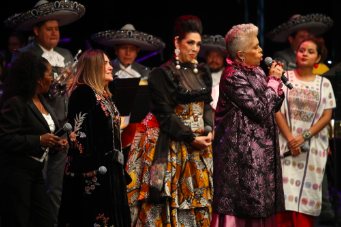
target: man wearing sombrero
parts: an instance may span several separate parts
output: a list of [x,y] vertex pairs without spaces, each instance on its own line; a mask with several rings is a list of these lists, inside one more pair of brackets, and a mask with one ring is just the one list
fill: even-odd
[[[59,27],[69,24],[77,20],[84,15],[85,11],[84,6],[77,2],[73,1],[55,1],[49,2],[45,0],[40,0],[34,7],[34,8],[23,13],[16,14],[8,18],[4,23],[10,28],[21,31],[33,31],[35,38],[31,44],[18,50],[19,51],[13,53],[12,62],[18,57],[19,53],[28,51],[47,59],[51,65],[55,76],[59,75],[68,62],[73,63],[73,58],[69,50],[57,47],[60,38]],[[52,152],[51,150],[45,163],[44,173],[48,190],[55,227],[58,225],[58,213],[61,199],[63,176],[66,159],[66,152]],[[46,98],[55,113],[58,119],[60,126],[62,126],[66,123],[68,99],[66,92],[60,96],[52,98]],[[67,138],[65,134],[60,138]],[[66,84],[71,84],[69,80]]]
[[213,118],[214,120],[214,115],[216,108],[219,95],[219,87],[220,79],[225,67],[226,61],[226,45],[224,37],[220,35],[203,35],[202,38],[201,47],[198,56],[205,59],[206,63],[210,68],[212,79],[212,93],[211,93],[213,101],[212,100],[211,105],[213,112]]
[[[106,46],[115,47],[116,60],[111,61],[113,68],[112,72],[114,77],[123,78],[140,78],[140,85],[147,85],[148,76],[151,70],[147,67],[135,61],[140,50],[145,51],[158,51],[165,48],[165,43],[160,39],[150,34],[136,30],[132,24],[126,24],[119,30],[108,30],[94,34],[91,38],[96,42]],[[136,123],[130,123],[130,116],[122,116],[122,122],[121,129],[123,129],[121,137],[122,141],[123,152],[125,156],[125,161],[127,156],[138,124]]]
[[115,48],[116,59],[112,61],[113,70],[113,74],[121,78],[141,78],[140,85],[146,84],[150,69],[136,62],[135,61],[136,57],[140,50],[149,51],[157,51],[165,48],[165,44],[159,39],[149,34],[135,30],[134,26],[131,24],[127,24],[119,30],[109,30],[102,32],[97,33],[92,36],[93,40],[103,45],[110,46]]
[[319,14],[312,14],[303,16],[296,14],[291,17],[288,21],[278,26],[274,29],[265,35],[272,41],[275,42],[283,43],[288,41],[291,46],[284,50],[276,52],[274,55],[275,60],[284,63],[284,68],[286,71],[293,70],[297,70],[296,59],[296,54],[299,44],[304,40],[309,38],[313,36],[317,36],[321,35],[327,31],[331,28],[333,24],[333,20],[329,17],[325,15]]

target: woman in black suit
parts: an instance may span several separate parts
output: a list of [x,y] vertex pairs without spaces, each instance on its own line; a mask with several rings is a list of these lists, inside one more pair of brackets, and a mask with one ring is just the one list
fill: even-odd
[[44,99],[41,94],[48,91],[52,81],[52,70],[51,66],[46,59],[28,52],[20,54],[17,60],[12,63],[9,76],[4,85],[4,92],[0,101],[0,175],[1,221],[1,226],[14,226],[18,227],[29,226],[37,226],[52,227],[53,223],[47,195],[47,191],[42,171],[47,154],[52,149],[59,151],[66,151],[68,144],[52,133],[59,128],[57,119],[51,108]]

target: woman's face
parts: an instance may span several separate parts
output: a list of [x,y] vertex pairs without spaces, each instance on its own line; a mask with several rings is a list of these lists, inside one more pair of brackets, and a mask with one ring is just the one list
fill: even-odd
[[310,41],[304,41],[299,47],[296,57],[297,63],[299,67],[299,68],[304,67],[312,67],[320,61],[321,56],[319,54],[318,56],[317,48],[316,44]]
[[243,52],[240,56],[245,59],[244,64],[250,66],[259,66],[262,59],[263,54],[262,53],[262,49],[259,45],[259,42],[257,36],[253,36],[249,45],[246,51]]
[[105,84],[104,85],[108,84],[110,81],[114,81],[113,80],[112,72],[113,68],[111,65],[109,58],[104,53],[104,80]]
[[185,63],[192,62],[197,56],[199,52],[201,44],[201,35],[198,33],[187,33],[184,39],[182,39],[179,43],[177,39],[175,39],[175,47],[179,49],[180,49],[180,53],[178,57],[179,57],[180,62]]
[[[46,93],[48,92],[50,87],[53,80],[52,68],[50,64],[49,63],[45,63],[47,64],[47,69],[44,73],[44,77],[41,79],[39,80],[40,84],[37,85],[39,86],[43,87],[42,88],[41,93]],[[42,86],[41,85],[42,83]]]

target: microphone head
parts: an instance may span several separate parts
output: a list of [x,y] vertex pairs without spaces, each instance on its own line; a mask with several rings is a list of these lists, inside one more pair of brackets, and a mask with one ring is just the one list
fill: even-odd
[[268,66],[270,67],[272,63],[272,61],[273,61],[271,57],[267,57],[264,59],[264,63]]
[[207,124],[204,128],[204,131],[207,132],[212,132],[212,127],[208,125]]
[[107,168],[104,166],[100,166],[98,170],[101,174],[105,174],[107,172]]
[[70,132],[72,129],[72,127],[70,123],[65,123],[63,127],[63,130],[66,132]]

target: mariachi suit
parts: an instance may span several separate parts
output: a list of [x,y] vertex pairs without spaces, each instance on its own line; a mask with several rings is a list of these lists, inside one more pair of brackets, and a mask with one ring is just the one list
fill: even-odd
[[[63,178],[64,170],[66,159],[67,152],[51,152],[48,156],[48,160],[46,164],[43,172],[46,177],[46,183],[48,188],[48,192],[51,204],[52,213],[56,225],[58,222],[58,214],[61,198]],[[52,108],[56,116],[61,127],[66,123],[68,102],[68,98],[67,94],[62,95],[64,96],[52,98],[46,97],[46,99]],[[12,58],[12,62],[18,57],[19,53],[28,51],[37,55],[38,56],[42,56],[44,52],[38,44],[34,41],[29,45],[20,49],[18,53],[14,51]],[[58,53],[64,57],[64,63],[70,62],[73,63],[73,58],[69,50],[63,48],[55,47],[54,51]],[[56,67],[52,65],[52,71],[55,73],[60,74],[62,67]],[[66,139],[66,133],[60,138]]]
[[[133,62],[131,68],[137,72],[141,75],[141,80],[143,81],[147,81],[150,72],[150,68],[144,66],[136,62]],[[118,75],[116,74],[120,69],[121,71],[120,66],[119,61],[120,60],[116,59],[111,62],[113,67],[112,75]],[[119,75],[118,76],[119,78]]]
[[279,60],[279,62],[284,63],[284,70],[287,71],[295,70],[297,69],[296,60],[296,53],[290,48],[288,48],[281,51],[275,52],[274,57],[277,63]]
[[[42,114],[34,104],[32,99],[26,99],[21,96],[14,96],[5,102],[1,108],[0,117],[0,185],[2,226],[27,226],[27,222],[34,226],[53,226],[52,216],[49,205],[49,199],[46,190],[47,190],[42,172],[45,161],[41,162],[34,160],[31,156],[38,158],[42,157],[45,151],[40,145],[40,135],[51,133],[50,129],[45,119]],[[59,123],[52,109],[47,103],[43,96],[39,95],[39,99],[44,107],[50,114],[58,131]]]

